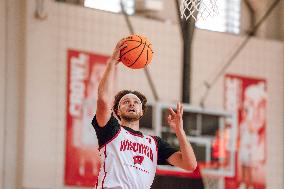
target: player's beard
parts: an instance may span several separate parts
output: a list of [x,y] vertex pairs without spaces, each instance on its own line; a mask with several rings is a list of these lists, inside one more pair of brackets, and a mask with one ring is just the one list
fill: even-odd
[[122,119],[128,122],[132,122],[137,121],[142,117],[140,115],[136,114],[132,115],[122,114],[120,115],[121,119]]

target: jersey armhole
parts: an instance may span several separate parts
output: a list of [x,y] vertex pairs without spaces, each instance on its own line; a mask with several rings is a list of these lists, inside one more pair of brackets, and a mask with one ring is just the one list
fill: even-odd
[[152,137],[154,139],[156,146],[156,150],[158,154],[158,143],[155,137],[151,135],[149,136]]

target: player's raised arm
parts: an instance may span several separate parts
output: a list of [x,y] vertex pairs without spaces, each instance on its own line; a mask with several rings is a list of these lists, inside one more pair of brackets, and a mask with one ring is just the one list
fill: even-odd
[[115,85],[116,85],[114,76],[115,74],[115,68],[118,63],[119,63],[120,59],[120,50],[126,47],[124,46],[127,46],[123,44],[123,40],[121,40],[116,46],[110,59],[108,60],[107,65],[102,78],[99,84],[98,89],[98,95],[97,104],[96,117],[98,124],[100,127],[104,127],[110,118],[112,110],[111,111],[114,95],[114,89]]
[[173,154],[167,159],[169,163],[175,166],[182,168],[186,170],[193,171],[197,167],[197,163],[195,155],[190,143],[189,143],[183,128],[183,118],[182,120],[183,112],[183,107],[180,102],[177,105],[177,109],[176,113],[172,108],[169,109],[170,113],[168,117],[168,123],[173,130],[175,132],[179,142],[180,147],[180,151]]

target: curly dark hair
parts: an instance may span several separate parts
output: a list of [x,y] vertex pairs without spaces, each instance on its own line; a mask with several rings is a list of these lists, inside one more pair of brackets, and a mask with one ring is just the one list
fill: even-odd
[[133,94],[137,96],[140,100],[142,104],[143,115],[144,115],[147,109],[146,102],[147,104],[147,98],[141,93],[137,91],[133,90],[123,90],[119,92],[118,92],[115,97],[114,101],[113,110],[115,114],[116,114],[119,119],[121,119],[119,115],[117,115],[118,108],[120,99],[125,95],[128,94]]

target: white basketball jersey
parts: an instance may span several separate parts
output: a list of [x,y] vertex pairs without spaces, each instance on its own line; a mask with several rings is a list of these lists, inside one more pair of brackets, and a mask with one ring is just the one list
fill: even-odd
[[132,133],[121,127],[120,130],[113,139],[99,149],[101,162],[101,167],[98,179],[96,186],[96,189],[149,189],[152,185],[156,170],[157,162],[157,147],[155,139],[152,137],[143,135],[143,136]]

